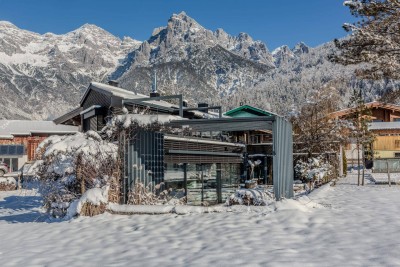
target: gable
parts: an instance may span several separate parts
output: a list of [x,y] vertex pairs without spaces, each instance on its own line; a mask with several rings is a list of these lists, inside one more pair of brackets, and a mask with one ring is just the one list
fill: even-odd
[[270,112],[260,109],[247,105],[244,105],[226,112],[224,115],[231,117],[257,117],[270,116],[275,115],[274,113]]
[[89,90],[85,98],[81,104],[81,105],[83,109],[84,110],[90,107],[95,105],[99,105],[103,107],[110,107],[111,103],[111,95],[109,95],[103,94],[94,90]]

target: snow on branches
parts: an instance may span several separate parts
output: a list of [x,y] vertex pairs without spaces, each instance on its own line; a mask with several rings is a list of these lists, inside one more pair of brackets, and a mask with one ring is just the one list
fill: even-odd
[[344,29],[352,34],[347,38],[340,40],[335,40],[335,44],[339,48],[339,52],[331,56],[331,60],[344,65],[348,65],[364,63],[356,71],[357,76],[370,79],[378,80],[383,78],[394,79],[400,79],[399,69],[400,67],[400,2],[397,0],[350,0],[344,2],[344,5],[349,6],[351,14],[360,19],[359,21],[353,24],[344,24]]
[[70,203],[84,194],[87,189],[105,187],[114,173],[117,156],[117,145],[104,141],[96,132],[90,131],[86,133],[78,133],[74,135],[62,136],[52,136],[46,139],[39,145],[38,150],[37,172],[41,183],[40,190],[50,214],[56,217],[62,217],[65,215]]
[[334,172],[333,167],[323,156],[320,156],[315,158],[310,158],[306,161],[299,160],[295,166],[295,171],[298,177],[310,184],[312,189],[314,184],[318,183],[318,184],[328,180],[333,173]]

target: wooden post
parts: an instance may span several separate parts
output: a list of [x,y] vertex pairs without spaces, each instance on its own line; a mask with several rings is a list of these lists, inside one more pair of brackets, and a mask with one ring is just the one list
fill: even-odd
[[22,169],[21,171],[18,175],[18,190],[22,189],[21,188],[21,183]]
[[388,179],[389,187],[391,187],[391,180],[390,176],[389,163],[387,159],[386,161],[387,169]]

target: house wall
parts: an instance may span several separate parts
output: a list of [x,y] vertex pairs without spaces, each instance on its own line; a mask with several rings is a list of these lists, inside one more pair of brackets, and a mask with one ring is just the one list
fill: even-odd
[[345,153],[346,158],[348,162],[357,162],[359,156],[360,160],[361,160],[362,156],[362,152],[360,148],[358,151],[357,146],[357,144],[355,143],[351,143],[346,146],[344,151]]
[[400,136],[376,136],[376,138],[373,145],[373,148],[375,151],[380,150],[387,150],[400,151]]
[[374,117],[374,120],[379,120],[385,122],[391,122],[396,120],[394,119],[400,118],[400,112],[381,108],[374,108],[370,111],[372,112],[372,117]]
[[[12,165],[13,169],[17,169],[21,167],[25,162],[32,160],[35,158],[35,154],[37,146],[48,136],[18,136],[11,139],[0,139],[0,145],[23,145],[25,149],[25,154],[23,155],[0,155],[0,158],[5,161],[9,158],[9,161],[13,161],[12,159],[17,162],[18,162],[18,166],[13,166]],[[11,163],[14,165],[16,164]]]
[[396,156],[396,154],[400,153],[400,151],[398,150],[375,150],[374,153],[374,158],[395,158]]

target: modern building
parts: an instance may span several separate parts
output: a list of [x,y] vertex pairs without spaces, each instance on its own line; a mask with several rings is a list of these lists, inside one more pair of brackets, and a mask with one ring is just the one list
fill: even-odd
[[[92,82],[81,99],[78,107],[54,120],[56,124],[72,125],[80,127],[80,130],[84,132],[91,130],[100,131],[104,126],[107,119],[114,115],[121,114],[123,107],[127,109],[129,113],[140,113],[166,115],[175,115],[189,119],[198,118],[212,118],[221,116],[220,107],[211,107],[201,102],[197,108],[189,108],[185,107],[186,103],[183,99],[181,95],[165,96],[161,97],[159,93],[151,92],[148,96],[123,89],[118,87],[118,83],[114,82],[107,84]],[[166,99],[178,101],[178,105],[167,102]],[[219,112],[210,112],[213,110],[219,110]]]
[[58,135],[73,134],[78,131],[78,127],[65,125],[57,125],[51,121],[40,121],[18,120],[0,120],[0,160],[9,165],[11,171],[17,171],[26,161],[33,160],[35,156],[35,152],[38,144],[50,135]]
[[[123,202],[127,202],[129,192],[138,181],[147,186],[161,184],[167,189],[177,195],[184,194],[188,204],[199,205],[208,205],[222,202],[239,187],[240,183],[252,177],[248,172],[249,159],[248,152],[251,133],[261,141],[269,140],[270,151],[274,146],[274,153],[268,153],[274,159],[271,164],[275,195],[279,199],[293,196],[293,184],[292,132],[291,124],[279,116],[249,106],[243,107],[229,113],[232,117],[222,114],[220,106],[209,106],[205,103],[200,103],[195,107],[188,107],[181,95],[162,96],[154,90],[147,96],[119,88],[117,83],[113,82],[107,85],[93,82],[89,86],[82,98],[78,108],[54,120],[55,124],[78,125],[82,131],[94,130],[99,131],[112,116],[124,114],[136,120],[154,122],[154,118],[164,124],[171,131],[163,132],[129,126],[119,137],[120,143],[124,144],[124,165],[122,181]],[[266,176],[263,171],[261,182],[266,182]],[[244,116],[246,112],[255,116]],[[176,103],[169,103],[172,99]],[[264,135],[270,135],[264,139]]]

